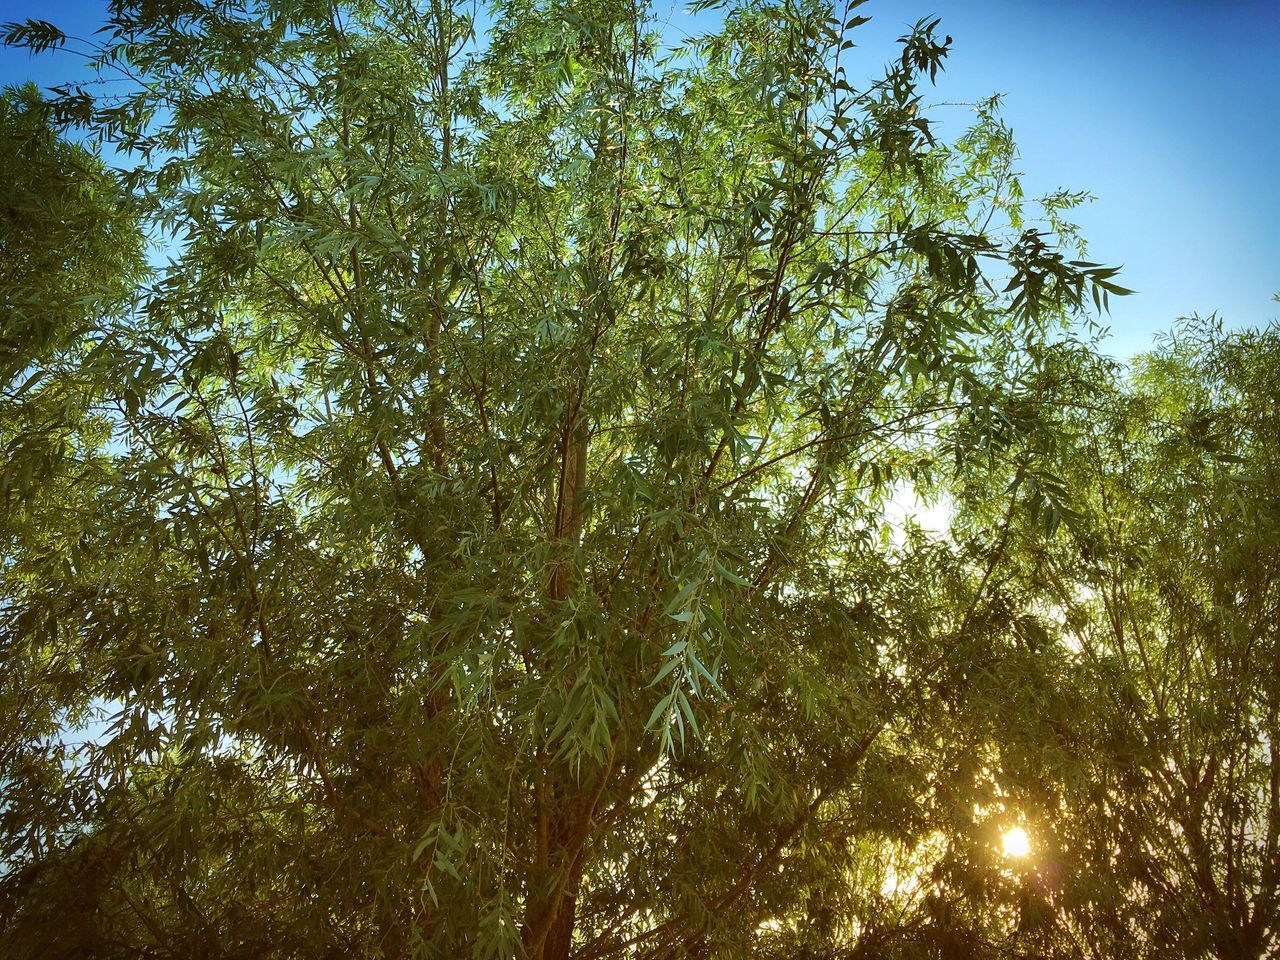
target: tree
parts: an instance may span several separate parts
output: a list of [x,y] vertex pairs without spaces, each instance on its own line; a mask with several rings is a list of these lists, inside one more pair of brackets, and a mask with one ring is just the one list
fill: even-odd
[[0,307],[0,375],[6,382],[39,364],[104,315],[120,308],[130,295],[138,274],[142,245],[138,225],[120,188],[92,153],[58,139],[47,124],[48,108],[33,85],[0,91],[0,161],[7,173],[0,189]]
[[1280,519],[1274,494],[1280,479],[1280,425],[1274,398],[1280,394],[1280,340],[1275,329],[1228,334],[1216,319],[1192,319],[1137,363],[1128,389],[1102,402],[1083,434],[1068,484],[1092,501],[1073,550],[1047,565],[1061,608],[1073,623],[1079,655],[1092,677],[1079,688],[1092,694],[1080,717],[1097,738],[1086,776],[1071,793],[1062,839],[1078,862],[1098,865],[1093,871],[1078,871],[1063,903],[1094,956],[1258,957],[1273,954],[1280,939],[1280,758],[1277,753],[1280,658]]
[[82,458],[81,440],[95,446],[108,438],[85,418],[95,397],[75,375],[79,340],[125,309],[142,274],[142,234],[128,198],[115,178],[90,151],[60,139],[50,127],[51,107],[32,86],[0,90],[0,262],[0,503],[0,565],[5,568],[0,614],[5,623],[4,678],[0,680],[0,785],[5,867],[13,863],[10,840],[27,832],[23,809],[8,798],[18,787],[58,791],[68,786],[53,756],[25,746],[56,735],[68,711],[83,705],[79,684],[72,679],[65,658],[40,659],[40,645],[9,640],[49,626],[33,621],[13,578],[21,577],[19,558],[47,547],[46,517],[93,506],[80,492],[84,483],[102,484],[102,457]]
[[[1055,662],[1027,647],[1035,620],[997,589],[1028,503],[1053,524],[1066,506],[1041,468],[1062,396],[1053,333],[1092,299],[1119,292],[1111,270],[1073,257],[1074,236],[1024,223],[1010,135],[989,103],[954,142],[937,138],[920,99],[950,46],[928,21],[909,34],[881,79],[856,88],[850,71],[858,4],[744,2],[675,56],[664,55],[648,9],[631,3],[501,3],[483,20],[440,2],[116,2],[97,63],[130,79],[116,98],[63,88],[55,109],[133,161],[122,181],[172,261],[138,289],[130,310],[63,336],[30,396],[89,398],[53,478],[63,503],[32,497],[5,547],[4,701],[45,711],[6,730],[0,940],[13,955],[678,957],[874,949],[880,884],[890,861],[940,833],[978,869],[993,826],[973,811],[1025,775],[994,743],[1038,715],[1036,697],[1008,698],[1005,679],[1047,690]],[[886,535],[886,506],[907,480],[927,497],[1004,477],[1000,508],[973,512],[962,543]],[[884,933],[901,953],[923,940],[977,956],[987,943],[948,902],[930,900],[926,919]],[[106,731],[73,755],[53,733],[99,705],[114,713]],[[57,29],[38,22],[9,27],[10,42],[59,45]]]

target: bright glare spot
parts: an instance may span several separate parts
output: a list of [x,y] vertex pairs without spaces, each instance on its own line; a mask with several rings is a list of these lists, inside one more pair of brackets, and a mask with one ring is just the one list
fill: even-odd
[[1022,827],[1012,827],[1003,834],[1002,841],[1003,853],[1008,857],[1024,857],[1030,853],[1030,843],[1029,836]]

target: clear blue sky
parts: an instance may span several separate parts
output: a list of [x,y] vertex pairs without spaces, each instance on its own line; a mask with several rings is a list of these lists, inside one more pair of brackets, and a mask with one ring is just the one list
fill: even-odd
[[[1280,317],[1280,305],[1270,298],[1280,290],[1280,180],[1273,172],[1280,154],[1280,0],[873,0],[860,10],[874,19],[855,34],[868,76],[892,55],[892,41],[918,18],[937,14],[955,41],[945,77],[940,77],[937,100],[977,100],[994,93],[1005,93],[1005,115],[1019,143],[1024,183],[1030,195],[1061,187],[1091,191],[1099,199],[1077,214],[1093,259],[1125,265],[1121,282],[1140,293],[1112,302],[1112,352],[1123,357],[1150,345],[1152,335],[1181,315],[1218,310],[1232,326],[1261,325]],[[89,35],[99,22],[106,0],[6,0],[0,19],[49,19],[73,34]],[[48,56],[34,60],[22,51],[0,49],[0,83],[65,81],[72,61]],[[943,133],[957,133],[965,117],[951,110]],[[690,26],[678,3],[671,6],[673,28]]]

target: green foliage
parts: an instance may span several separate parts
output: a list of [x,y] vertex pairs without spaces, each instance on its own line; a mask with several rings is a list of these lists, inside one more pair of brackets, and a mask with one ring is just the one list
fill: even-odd
[[[854,81],[859,4],[742,2],[671,54],[650,11],[628,3],[496,3],[482,15],[438,2],[115,2],[97,61],[129,81],[109,97],[64,88],[48,110],[123,157],[116,216],[139,218],[169,264],[147,277],[122,261],[94,272],[125,289],[27,348],[6,402],[61,410],[59,454],[20,480],[43,427],[5,406],[12,495],[4,542],[0,761],[0,944],[13,956],[541,957],[1068,955],[1082,912],[997,855],[1000,824],[1022,818],[1047,845],[1068,803],[1094,803],[1097,736],[1121,723],[1099,692],[1099,663],[1073,655],[1055,591],[1100,544],[1082,452],[1111,441],[1080,400],[1113,388],[1116,374],[1068,330],[1120,288],[1111,269],[1084,260],[1061,193],[1045,201],[1046,231],[1017,183],[1012,137],[990,102],[954,141],[940,139],[923,106],[951,42],[922,21],[878,79]],[[943,538],[893,521],[893,501],[907,492],[955,504],[955,523]],[[6,279],[3,295],[59,303],[44,275]],[[47,48],[60,35],[40,23],[9,27],[9,41]],[[1209,420],[1201,441],[1240,457]],[[1107,902],[1138,903],[1120,877]]]
[[32,369],[128,301],[138,277],[142,246],[141,233],[117,182],[87,150],[58,139],[47,123],[49,107],[33,86],[0,91],[0,166],[6,171],[0,190],[0,378],[6,382]]
[[1276,330],[1229,335],[1212,319],[1187,321],[1155,351],[1139,360],[1131,392],[1106,402],[1080,451],[1072,484],[1093,499],[1093,518],[1073,555],[1053,560],[1053,577],[1068,616],[1085,626],[1077,635],[1098,749],[1090,758],[1090,776],[1068,800],[1076,814],[1065,831],[1082,860],[1105,856],[1108,869],[1087,879],[1081,875],[1064,896],[1077,931],[1096,953],[1118,956],[1262,956],[1273,950],[1280,923],[1277,900],[1280,812],[1277,710],[1280,706],[1280,638],[1276,616],[1280,595],[1280,514],[1274,493],[1280,480],[1280,420],[1274,399],[1280,395],[1280,338]]

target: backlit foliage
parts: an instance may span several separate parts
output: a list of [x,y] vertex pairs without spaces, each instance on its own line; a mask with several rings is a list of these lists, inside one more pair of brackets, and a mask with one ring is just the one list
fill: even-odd
[[[699,35],[673,51],[653,10],[617,0],[452,7],[440,0],[117,0],[94,57],[112,87],[57,90],[43,116],[119,158],[110,230],[91,233],[129,293],[26,343],[6,388],[0,703],[0,944],[13,957],[855,957],[1070,955],[1104,908],[1122,931],[1156,888],[1123,873],[1094,898],[1073,880],[1107,853],[1088,825],[1054,833],[1075,803],[1104,830],[1140,768],[1098,749],[1137,736],[1100,692],[1106,670],[1128,671],[1127,709],[1160,694],[1121,660],[1123,637],[1073,652],[1077,617],[1105,630],[1104,611],[1073,606],[1113,497],[1141,499],[1145,489],[1086,466],[1120,436],[1085,403],[1119,379],[1072,326],[1121,289],[1112,269],[1083,260],[1060,193],[1040,205],[1023,200],[1011,138],[991,101],[943,138],[926,105],[952,40],[926,20],[873,61],[855,43],[866,17],[862,3],[750,2],[701,10]],[[910,495],[952,505],[955,523],[940,536],[894,521],[894,500]],[[72,268],[0,290],[44,303],[81,295]],[[46,23],[7,26],[9,43],[79,47]],[[1025,822],[1037,855],[1012,865],[999,852],[1003,830]],[[1172,603],[1156,571],[1115,602]],[[1197,383],[1153,358],[1132,402],[1157,378]],[[137,269],[133,222],[153,241],[150,273]],[[29,453],[56,433],[56,457]]]

